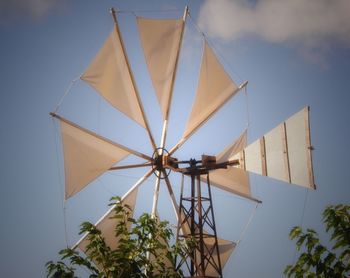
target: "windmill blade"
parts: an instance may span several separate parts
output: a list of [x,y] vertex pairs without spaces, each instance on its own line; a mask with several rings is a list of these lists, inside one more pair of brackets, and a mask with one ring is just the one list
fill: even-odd
[[163,119],[167,119],[167,115],[169,110],[169,105],[171,101],[172,94],[175,76],[183,33],[184,26],[185,22],[183,18],[177,19],[152,19],[137,17],[137,23],[142,47],[152,82],[155,89],[159,104],[163,115]]
[[310,139],[309,116],[309,107],[305,107],[272,130],[259,139],[254,142],[244,149],[241,154],[244,160],[244,169],[248,171],[273,178],[315,190],[311,152],[312,148]]
[[169,153],[172,154],[191,136],[206,122],[230,99],[240,90],[246,86],[247,81],[238,87],[225,71],[206,41],[205,41],[198,85],[195,99],[190,116],[188,121],[182,138],[177,145],[172,148]]
[[[114,214],[115,204],[95,223],[95,226],[101,231],[102,235],[105,240],[106,244],[114,251],[118,246],[118,240],[115,236],[115,228],[117,224],[118,224],[120,220],[115,218],[111,218]],[[131,213],[133,213],[136,201],[137,194],[139,186],[152,174],[153,170],[148,171],[142,178],[137,181],[134,185],[121,199],[123,203],[128,205],[132,209]],[[86,248],[89,242],[87,237],[89,233],[86,233],[72,248],[74,249],[78,247],[81,250],[86,253]],[[130,223],[128,227],[130,230]]]
[[153,148],[156,148],[155,142],[148,123],[136,85],[126,53],[115,14],[114,10],[112,10],[113,18],[114,16],[115,25],[113,30],[96,56],[87,69],[82,75],[81,78],[96,90],[104,99],[117,109],[146,129],[150,138]]
[[228,160],[236,158],[236,156],[235,155],[242,151],[247,145],[247,129],[245,129],[239,137],[233,143],[228,146],[222,151],[218,154],[216,155],[216,159],[217,163],[220,163],[228,161]]
[[114,167],[109,168],[109,170],[119,170],[128,169],[144,167],[152,166],[154,164],[152,163],[143,163],[141,164],[133,164],[117,166],[112,166]]
[[[204,240],[204,244],[208,247],[204,251],[204,255],[206,256],[210,256],[209,252],[213,252],[211,254],[215,260],[210,263],[214,263],[212,264],[209,263],[206,267],[206,271],[205,272],[206,276],[211,277],[217,277],[218,273],[217,270],[219,263],[216,248],[212,248],[214,247],[215,239],[210,237],[202,239]],[[221,268],[223,269],[229,258],[234,250],[236,246],[236,243],[231,241],[218,238],[218,243],[220,259]],[[197,262],[198,261],[200,261],[200,252],[196,251]]]
[[[251,195],[249,176],[249,174],[242,169],[242,162],[238,165],[234,166],[229,166],[225,169],[217,169],[210,172],[210,184],[216,187],[234,194],[245,198],[255,202],[262,202],[254,198]],[[221,152],[216,156],[217,162],[218,164],[237,159],[240,161],[242,161],[239,155],[242,150],[246,147],[247,143],[247,130],[245,130],[234,143],[233,143],[228,146]],[[201,177],[202,182],[207,182],[206,177]]]
[[83,189],[87,185],[109,169],[116,163],[120,161],[130,154],[136,155],[144,159],[151,160],[148,156],[116,143],[101,136],[100,136],[93,132],[81,127],[58,115],[53,113],[50,114],[60,120],[62,141],[64,156],[65,182],[65,199],[69,198]]
[[[261,203],[261,201],[251,196],[249,177],[248,173],[240,169],[233,167],[226,169],[218,169],[210,172],[210,184],[216,187],[234,194],[245,198],[255,202]],[[201,178],[202,181],[207,182],[207,179]]]

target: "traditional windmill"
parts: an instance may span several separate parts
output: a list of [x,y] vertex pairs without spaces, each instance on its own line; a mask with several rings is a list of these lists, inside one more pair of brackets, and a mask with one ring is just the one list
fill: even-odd
[[[185,268],[190,277],[222,277],[222,269],[235,246],[234,242],[221,239],[217,236],[211,194],[211,185],[258,203],[251,193],[248,172],[259,174],[315,190],[312,165],[308,107],[303,109],[248,146],[246,131],[231,145],[215,156],[204,155],[199,159],[178,160],[174,155],[177,150],[230,99],[247,86],[247,82],[237,85],[225,71],[205,38],[197,92],[190,116],[183,136],[177,144],[170,149],[165,148],[173,90],[186,19],[189,11],[186,7],[183,17],[178,19],[150,19],[137,17],[137,24],[147,65],[157,96],[163,116],[163,126],[160,144],[156,144],[139,95],[118,25],[116,12],[111,8],[114,24],[114,28],[104,44],[80,79],[88,83],[111,105],[145,128],[153,148],[148,155],[112,141],[74,123],[57,114],[57,110],[50,114],[60,121],[65,167],[65,196],[67,200],[105,172],[141,167],[149,167],[147,173],[136,182],[122,198],[124,202],[134,208],[138,189],[152,174],[156,174],[156,181],[153,200],[152,215],[156,215],[160,183],[162,179],[171,197],[173,207],[178,220],[177,238],[195,237],[197,243],[196,247],[186,258],[179,262],[179,267]],[[113,207],[95,224],[101,231],[108,245],[113,249],[119,244],[114,241],[114,228],[117,220],[109,218]],[[178,203],[174,195],[169,175],[171,171],[190,177],[190,195],[185,197],[183,177],[181,187],[181,195]],[[146,163],[118,166],[118,163],[130,154],[144,159]],[[86,251],[86,235],[74,246]]]

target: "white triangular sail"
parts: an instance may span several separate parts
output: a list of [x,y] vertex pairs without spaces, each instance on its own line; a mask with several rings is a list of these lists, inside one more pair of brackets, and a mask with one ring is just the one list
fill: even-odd
[[186,138],[207,120],[209,119],[211,115],[217,111],[220,107],[238,91],[238,87],[231,79],[217,59],[213,51],[209,46],[207,42],[205,42],[199,79],[196,96],[189,119],[187,123],[183,137]]
[[61,133],[64,157],[65,183],[65,197],[68,198],[72,196],[84,188],[88,184],[105,172],[113,165],[127,156],[129,152],[103,139],[85,131],[65,121],[61,121]]
[[174,80],[174,76],[180,45],[182,31],[184,27],[184,23],[183,19],[148,19],[140,17],[137,17],[137,21],[141,42],[151,79],[154,86],[164,119],[165,119],[169,107],[169,98],[171,98],[171,93]]
[[217,163],[220,163],[228,161],[234,159],[236,154],[237,154],[245,148],[247,144],[247,130],[245,130],[232,144],[228,146],[221,152],[217,155],[216,156]]
[[244,158],[245,169],[248,171],[280,180],[308,188],[315,189],[312,164],[310,135],[309,124],[309,107],[305,108],[293,115],[284,122],[269,132],[261,138],[257,140],[244,149],[241,154]]
[[[254,200],[251,196],[250,184],[249,179],[249,174],[244,171],[242,164],[234,166],[229,166],[225,169],[217,169],[210,172],[210,184],[221,189],[243,197],[248,198]],[[240,160],[240,152],[246,147],[247,141],[247,131],[244,131],[238,139],[232,144],[227,147],[220,153],[216,157],[218,163],[221,163],[236,159]],[[206,177],[201,179],[206,182]]]
[[[120,219],[112,218],[115,214],[114,210],[114,206],[109,209],[109,210],[95,225],[101,232],[101,234],[104,239],[107,246],[111,248],[111,250],[115,250],[118,246],[118,238],[116,237],[115,230],[117,224],[119,223]],[[130,217],[133,217],[134,207],[135,207],[138,190],[137,188],[132,191],[122,199],[123,204],[127,205],[131,208]],[[79,242],[76,246],[86,254],[86,248],[89,243],[86,234]],[[128,222],[128,229],[131,229],[131,224]]]
[[[219,249],[220,259],[221,268],[223,269],[229,258],[234,250],[237,244],[231,241],[218,238],[217,240]],[[203,238],[205,244],[208,248],[209,250],[205,249],[204,254],[205,256],[209,256],[209,252],[208,251],[212,249],[215,243],[215,239],[212,237],[206,237],[208,238]],[[206,265],[206,269],[205,273],[206,277],[217,277],[218,273],[216,269],[213,265],[209,263],[209,264]],[[217,251],[218,250],[214,249],[212,255],[214,259],[214,263],[215,263],[217,268],[219,265],[219,263],[217,255]],[[197,258],[197,261],[200,261],[200,254],[197,250],[196,254]]]
[[146,127],[139,101],[137,93],[135,89],[131,74],[129,70],[128,62],[125,55],[119,33],[118,27],[116,24],[115,27],[94,59],[85,72],[82,74],[81,79],[85,81],[90,85],[108,102],[117,109],[132,119],[142,126]]

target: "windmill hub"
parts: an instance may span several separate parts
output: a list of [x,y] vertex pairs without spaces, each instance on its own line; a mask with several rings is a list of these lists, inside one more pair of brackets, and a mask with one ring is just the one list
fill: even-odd
[[152,156],[152,167],[154,171],[154,174],[159,178],[163,179],[169,176],[171,170],[176,170],[178,167],[178,161],[177,159],[170,156],[168,151],[164,148],[158,147],[154,152]]

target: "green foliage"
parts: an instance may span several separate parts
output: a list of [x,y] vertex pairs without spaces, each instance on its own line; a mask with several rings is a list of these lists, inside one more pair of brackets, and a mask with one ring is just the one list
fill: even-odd
[[169,242],[173,236],[172,230],[169,227],[169,223],[165,221],[160,222],[157,218],[153,218],[148,214],[143,214],[136,220],[131,217],[132,213],[130,207],[123,203],[119,197],[115,197],[111,199],[114,212],[113,218],[118,220],[115,229],[115,240],[118,241],[118,246],[114,251],[107,245],[99,229],[94,225],[88,222],[81,223],[80,234],[87,234],[86,257],[81,256],[77,251],[69,248],[60,250],[61,260],[55,263],[51,261],[46,264],[47,270],[47,277],[52,278],[75,278],[76,265],[85,269],[90,273],[90,278],[107,278],[111,277],[115,278],[152,277],[157,278],[168,277],[172,278],[183,277],[181,270],[176,270],[176,256],[182,257],[188,252],[187,248],[193,248],[190,241],[185,243],[169,246]]
[[300,227],[294,227],[290,232],[289,236],[292,240],[296,240],[296,246],[298,251],[303,250],[297,261],[294,265],[288,265],[283,272],[289,277],[303,278],[304,277],[310,278],[315,277],[326,278],[330,277],[335,278],[342,278],[348,277],[350,270],[350,205],[337,205],[335,206],[328,206],[323,213],[323,221],[326,226],[326,232],[330,233],[330,238],[333,245],[332,249],[329,250],[319,242],[319,238],[315,230],[309,229],[304,233]]

